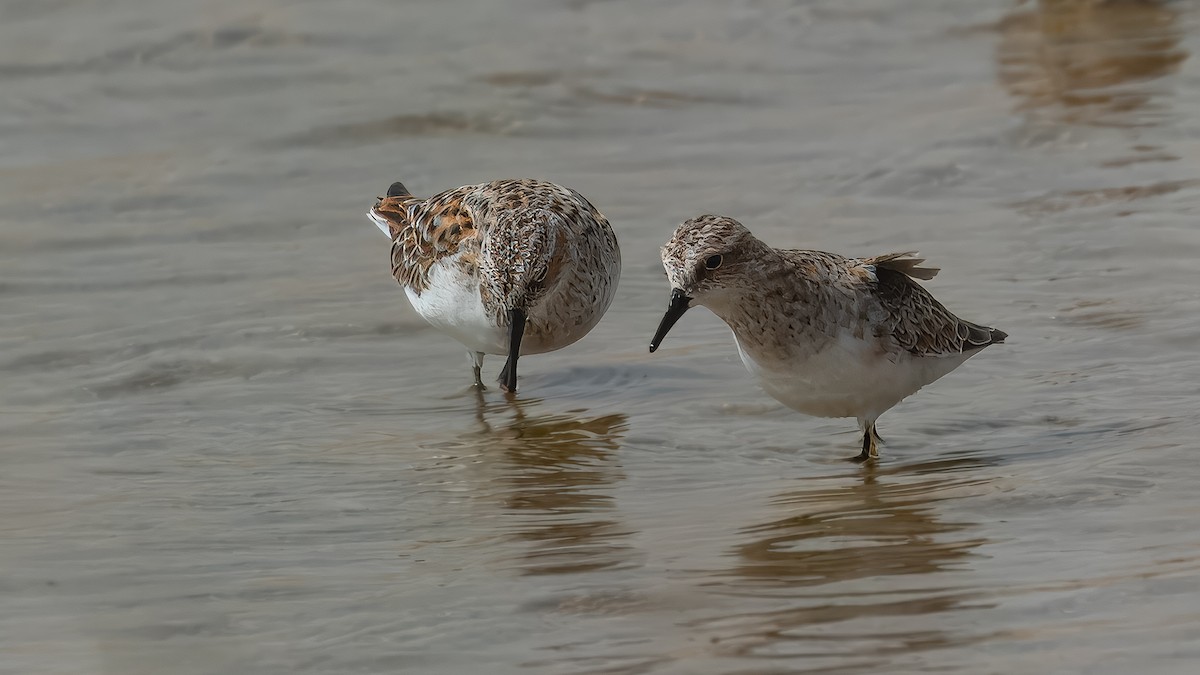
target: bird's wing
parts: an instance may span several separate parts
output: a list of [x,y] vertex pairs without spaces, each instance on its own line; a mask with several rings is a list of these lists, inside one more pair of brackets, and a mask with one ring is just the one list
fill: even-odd
[[879,315],[874,322],[876,336],[893,340],[897,346],[917,356],[936,357],[957,355],[1003,341],[1005,334],[1001,331],[962,320],[950,312],[914,279],[931,279],[939,270],[919,266],[924,260],[916,257],[916,251],[884,255],[861,260],[859,264],[873,268],[875,279],[868,285],[878,305]]
[[[473,185],[444,192],[426,200],[414,200],[411,196],[381,198],[369,214],[381,228],[387,227],[393,242],[391,254],[393,275],[400,284],[419,293],[427,287],[430,268],[442,259],[464,252],[475,251],[480,233],[473,210],[467,202]],[[475,264],[472,256],[464,256],[461,262],[468,265]]]

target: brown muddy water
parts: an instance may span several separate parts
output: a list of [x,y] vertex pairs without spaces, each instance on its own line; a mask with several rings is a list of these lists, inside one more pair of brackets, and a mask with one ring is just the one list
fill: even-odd
[[[1010,3],[999,0],[655,2],[581,0],[508,2],[8,0],[0,14],[0,673],[267,673],[1192,673],[1200,670],[1200,530],[1198,520],[1200,353],[1200,8],[1190,3]],[[842,461],[857,451],[853,421],[808,419],[772,403],[744,374],[726,329],[707,311],[690,312],[655,356],[645,348],[669,295],[656,251],[679,221],[707,211],[736,216],[769,242],[863,255],[918,248],[944,271],[929,287],[954,311],[1012,335],[881,418],[885,457],[873,468]],[[523,391],[512,404],[493,388],[477,401],[463,349],[422,325],[389,275],[387,243],[363,215],[375,196],[398,178],[420,195],[496,177],[544,177],[579,189],[613,220],[626,263],[618,298],[596,331],[572,348],[523,360]]]

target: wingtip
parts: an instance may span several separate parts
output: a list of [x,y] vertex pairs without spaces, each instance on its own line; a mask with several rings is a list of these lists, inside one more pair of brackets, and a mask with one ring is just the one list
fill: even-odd
[[[964,340],[962,348],[963,352],[978,350],[994,344],[1002,344],[1008,336],[1007,333],[998,329],[960,320],[959,333]],[[965,334],[961,331],[966,328]]]

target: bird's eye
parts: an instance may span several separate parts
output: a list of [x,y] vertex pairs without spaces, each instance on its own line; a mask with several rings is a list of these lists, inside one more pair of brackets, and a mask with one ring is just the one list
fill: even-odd
[[722,263],[722,256],[718,254],[709,257],[706,261],[705,264],[706,269],[710,270],[714,270],[720,267]]

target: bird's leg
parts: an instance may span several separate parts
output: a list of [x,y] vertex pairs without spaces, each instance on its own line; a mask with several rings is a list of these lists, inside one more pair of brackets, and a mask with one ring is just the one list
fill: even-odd
[[474,381],[473,386],[480,390],[486,389],[486,388],[481,379],[481,370],[484,358],[484,352],[479,352],[469,351],[469,355],[472,360]]
[[514,394],[517,389],[517,366],[522,338],[526,327],[527,315],[523,309],[516,308],[509,310],[509,344],[508,357],[499,380],[501,389],[510,394]]
[[510,361],[506,359],[505,363],[497,380],[500,384],[503,391],[505,389],[504,384],[509,378]]
[[875,431],[875,420],[871,420],[859,418],[859,426],[863,433],[861,453],[852,459],[858,462],[864,462],[869,460],[878,458],[877,442],[881,440]]
[[875,449],[869,433],[865,433],[863,437],[862,449],[860,454],[852,458],[855,462],[865,462],[872,458],[872,453]]

